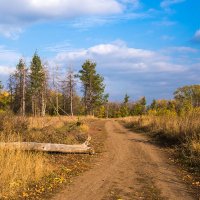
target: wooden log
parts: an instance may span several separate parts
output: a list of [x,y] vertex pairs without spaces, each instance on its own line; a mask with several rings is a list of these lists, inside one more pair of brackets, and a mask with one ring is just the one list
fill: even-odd
[[15,142],[5,143],[1,142],[0,144],[0,148],[2,148],[11,150],[15,150],[34,151],[50,152],[67,153],[87,153],[91,154],[94,153],[92,148],[88,146],[91,139],[91,137],[87,137],[89,138],[82,144],[69,145],[63,144],[45,143],[27,142]]

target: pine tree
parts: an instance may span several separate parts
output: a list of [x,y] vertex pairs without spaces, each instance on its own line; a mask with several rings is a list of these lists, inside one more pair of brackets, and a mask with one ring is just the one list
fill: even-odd
[[156,110],[157,104],[156,100],[154,98],[150,106],[150,109],[155,110]]
[[17,99],[18,98],[19,100],[20,109],[19,109],[22,116],[25,116],[25,100],[26,84],[26,72],[27,72],[25,64],[23,60],[21,58],[17,66],[17,68],[15,73],[16,83],[16,90],[18,97],[16,95],[15,99],[16,98]]
[[23,60],[24,59],[20,59],[18,65],[17,63],[16,69],[14,73],[10,75],[8,82],[8,85],[10,96],[11,109],[16,113],[18,113],[22,115],[23,116],[25,116],[25,101],[26,89],[26,85],[27,71],[26,66]]
[[129,102],[129,98],[130,98],[126,93],[124,99],[124,104],[127,104]]
[[46,111],[46,101],[47,83],[47,73],[44,68],[41,61],[40,57],[39,57],[36,52],[33,57],[31,62],[30,73],[29,77],[30,83],[29,87],[30,87],[31,100],[32,104],[32,113],[34,116],[39,115],[44,116]]
[[144,97],[142,97],[139,101],[141,105],[145,107],[146,105],[146,98]]
[[103,82],[104,81],[103,77],[96,73],[96,63],[89,60],[87,60],[82,66],[82,70],[79,71],[79,75],[78,76],[80,79],[82,83],[83,89],[82,88],[83,94],[83,98],[85,109],[85,114],[94,114],[94,110],[98,107],[103,104],[104,96],[104,92],[105,86]]

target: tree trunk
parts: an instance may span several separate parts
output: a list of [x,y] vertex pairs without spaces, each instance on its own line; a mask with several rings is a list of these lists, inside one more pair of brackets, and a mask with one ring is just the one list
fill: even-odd
[[41,99],[42,98],[41,100],[42,102],[41,109],[41,116],[44,117],[46,112],[46,105],[43,92],[42,93],[41,97],[42,95]]
[[32,115],[35,116],[35,103],[33,95],[32,98]]
[[73,91],[72,80],[70,80],[70,106],[71,116],[73,116]]
[[26,79],[25,81],[26,78],[25,69],[23,69],[23,77],[22,90],[22,116],[25,116],[25,87],[26,81],[25,83]]
[[59,102],[58,93],[58,89],[56,87],[56,115],[59,115]]
[[69,153],[94,153],[91,147],[88,146],[91,138],[90,137],[82,144],[71,145],[59,144],[45,143],[27,142],[18,142],[4,143],[0,143],[0,148],[2,148],[12,150],[16,150],[35,151],[50,152]]

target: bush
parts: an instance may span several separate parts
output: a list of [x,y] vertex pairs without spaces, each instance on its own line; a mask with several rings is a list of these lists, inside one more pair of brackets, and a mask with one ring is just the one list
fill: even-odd
[[29,124],[29,123],[28,119],[23,117],[15,116],[11,113],[5,113],[5,112],[0,114],[0,132],[4,134],[22,133],[24,133],[24,131],[28,130]]

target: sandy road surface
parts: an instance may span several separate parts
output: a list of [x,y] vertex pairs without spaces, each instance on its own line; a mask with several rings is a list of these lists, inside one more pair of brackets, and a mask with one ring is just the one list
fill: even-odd
[[107,121],[105,125],[108,136],[106,143],[106,151],[93,168],[75,179],[72,185],[68,186],[64,191],[56,195],[53,199],[56,200],[115,200],[119,199],[128,200],[142,199],[149,200],[159,200],[163,199],[178,200],[190,200],[194,199],[178,175],[177,169],[169,163],[164,152],[156,146],[151,144],[146,137],[136,133],[130,132],[121,126],[118,122],[112,121]]

